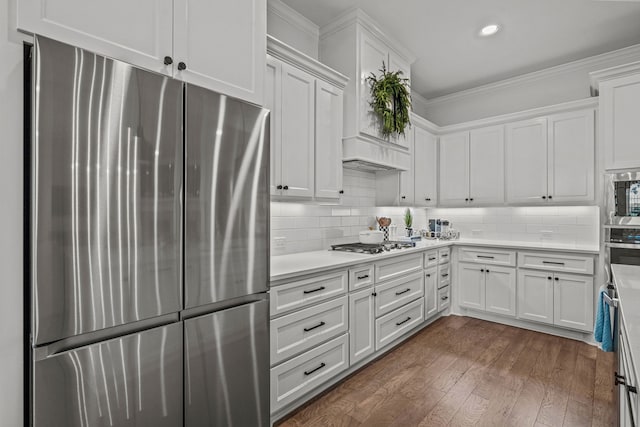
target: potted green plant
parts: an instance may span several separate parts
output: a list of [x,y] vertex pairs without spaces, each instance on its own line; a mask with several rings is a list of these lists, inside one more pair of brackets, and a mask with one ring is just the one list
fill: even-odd
[[383,61],[380,77],[372,73],[366,79],[370,86],[371,94],[371,98],[370,105],[373,111],[381,120],[381,132],[384,137],[388,137],[394,134],[404,136],[405,130],[410,124],[410,112],[411,104],[409,79],[402,77],[403,72],[399,70],[392,72],[387,70]]
[[410,209],[406,208],[404,216],[404,221],[406,229],[407,234],[407,238],[412,236],[412,226],[413,216]]

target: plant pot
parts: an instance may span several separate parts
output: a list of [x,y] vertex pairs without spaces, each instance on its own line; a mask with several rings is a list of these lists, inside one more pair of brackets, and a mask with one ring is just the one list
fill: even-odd
[[407,237],[411,237],[413,234],[413,229],[410,227],[406,227],[406,235]]

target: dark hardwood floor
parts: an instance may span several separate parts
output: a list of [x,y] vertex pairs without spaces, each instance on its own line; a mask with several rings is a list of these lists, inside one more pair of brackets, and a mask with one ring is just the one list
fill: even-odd
[[613,426],[617,422],[613,381],[614,353],[604,353],[595,347],[576,341],[467,317],[450,316],[440,319],[382,358],[352,375],[333,388],[296,411],[277,425],[284,427],[299,426],[471,426]]

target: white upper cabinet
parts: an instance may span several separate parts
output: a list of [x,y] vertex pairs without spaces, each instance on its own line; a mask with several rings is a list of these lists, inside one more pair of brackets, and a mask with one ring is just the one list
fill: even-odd
[[173,59],[173,0],[141,0],[137,1],[119,0],[97,2],[82,0],[21,0],[17,2],[17,27],[24,31],[45,36],[154,71],[168,75],[173,75],[173,65],[164,63],[165,56]]
[[506,124],[506,171],[507,201],[518,203],[537,203],[546,199],[547,195],[547,122],[546,117]]
[[469,200],[472,204],[500,204],[504,202],[504,126],[494,126],[470,131],[469,166]]
[[482,204],[501,204],[504,200],[504,126],[493,126],[441,136],[440,141],[440,204],[451,206],[470,206]]
[[462,132],[454,134],[444,135],[440,137],[440,145],[439,168],[440,172],[439,185],[439,200],[441,205],[458,205],[463,206],[467,204],[469,197],[468,185],[469,183],[469,167],[468,163],[469,159],[469,132]]
[[283,62],[282,67],[281,141],[282,164],[281,171],[281,179],[278,185],[282,185],[282,195],[298,197],[312,197],[314,193],[314,135],[315,103],[314,99],[315,85],[315,78],[309,74]]
[[595,169],[594,110],[584,110],[548,116],[548,200],[556,202],[567,202],[593,200],[595,183],[594,173]]
[[264,90],[264,107],[270,110],[270,191],[271,195],[280,195],[282,191],[276,188],[277,185],[281,185],[282,152],[281,135],[281,114],[282,92],[281,86],[282,68],[282,63],[269,56],[267,57]]
[[27,32],[36,33],[157,72],[176,77],[197,85],[258,104],[262,103],[266,45],[266,0],[231,2],[196,0],[142,0],[133,2],[120,0],[102,2],[75,0],[22,0],[18,2],[17,28]]
[[[415,165],[411,169],[399,173],[399,204],[403,206],[414,206],[415,202],[414,198],[415,178]],[[413,138],[409,138],[409,146],[412,152],[413,152],[414,143]],[[415,155],[413,159],[415,162]]]
[[316,80],[315,107],[315,198],[339,198],[342,193],[342,147],[343,91],[338,88],[320,80]]
[[261,105],[266,49],[266,0],[220,1],[192,0],[174,0],[174,60],[178,66],[178,77],[188,82]]
[[437,153],[437,137],[414,123],[414,156],[414,205],[419,206],[431,207],[437,205],[437,164],[438,160]]
[[600,123],[601,135],[605,148],[605,169],[610,170],[636,168],[640,168],[640,144],[638,138],[640,134],[640,121],[637,116],[640,109],[640,68],[636,73],[604,81],[599,84],[600,112]]
[[506,128],[506,167],[507,201],[513,203],[522,203],[577,202],[594,200],[595,170],[594,109],[588,109],[556,114],[545,117],[508,124]]

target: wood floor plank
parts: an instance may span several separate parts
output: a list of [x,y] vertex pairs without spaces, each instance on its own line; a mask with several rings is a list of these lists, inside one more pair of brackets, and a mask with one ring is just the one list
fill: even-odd
[[613,383],[614,358],[612,353],[605,353],[585,343],[476,319],[457,316],[448,316],[438,320],[392,351],[344,380],[330,390],[309,402],[275,425],[288,427],[345,426],[464,426],[468,425],[495,426],[612,426],[616,425],[615,390]]

